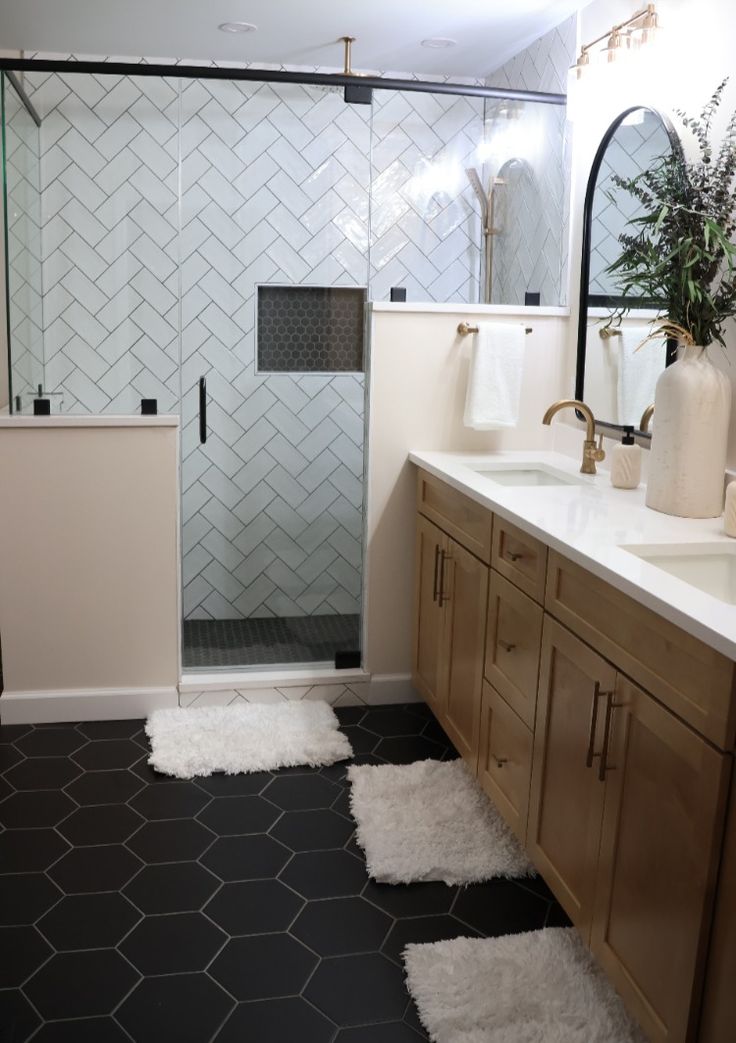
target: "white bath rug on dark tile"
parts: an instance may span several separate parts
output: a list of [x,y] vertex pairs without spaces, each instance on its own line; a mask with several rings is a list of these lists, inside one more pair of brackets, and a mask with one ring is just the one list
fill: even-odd
[[498,876],[517,877],[531,874],[533,870],[519,842],[460,760],[442,762],[429,759],[407,765],[353,766],[349,768],[351,810],[357,824],[357,840],[365,852],[369,875],[379,882],[406,883],[421,881],[443,881],[449,885],[484,881]]
[[490,939],[461,938],[434,943],[408,945],[403,954],[409,990],[417,1005],[419,1016],[433,1043],[646,1043],[645,1038],[624,1009],[622,1001],[596,966],[574,930],[559,927]]
[[183,779],[223,772],[230,774],[255,772],[290,766],[324,766],[353,756],[349,739],[339,731],[339,722],[331,706],[323,700],[277,704],[241,704],[222,707],[182,708],[153,711],[145,726],[153,750],[148,762],[156,771]]

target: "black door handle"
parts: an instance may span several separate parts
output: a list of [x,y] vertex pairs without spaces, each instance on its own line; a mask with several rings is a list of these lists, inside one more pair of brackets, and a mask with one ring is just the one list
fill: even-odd
[[206,378],[203,376],[199,378],[199,433],[200,443],[205,444],[207,437],[207,409],[206,386]]

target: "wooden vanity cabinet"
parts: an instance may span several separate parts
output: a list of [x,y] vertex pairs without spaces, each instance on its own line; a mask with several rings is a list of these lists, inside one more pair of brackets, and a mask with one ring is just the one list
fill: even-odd
[[420,473],[417,531],[417,606],[413,681],[513,831],[652,1043],[736,1043],[736,791],[732,793],[729,828],[723,843],[726,796],[732,773],[736,732],[735,667],[729,659],[537,541],[440,482]]
[[457,749],[475,773],[477,766],[488,578],[488,568],[472,554],[420,514],[417,519],[416,538],[416,602],[413,667],[413,683],[426,700]]
[[652,1041],[660,1043],[695,1039],[703,967],[706,953],[712,900],[722,835],[723,813],[731,760],[620,673],[607,710],[609,738],[605,740],[599,775],[605,779],[605,797],[590,946],[596,958]]

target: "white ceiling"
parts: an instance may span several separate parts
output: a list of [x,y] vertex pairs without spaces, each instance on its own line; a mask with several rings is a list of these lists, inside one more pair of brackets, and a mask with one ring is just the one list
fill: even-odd
[[[353,67],[357,70],[405,71],[420,74],[483,77],[579,8],[582,0],[406,0],[402,5],[391,0],[161,0],[0,0],[0,46],[5,49],[99,55],[173,57],[195,59],[334,67],[342,65],[341,45],[335,41],[345,33],[357,37],[353,52]],[[218,23],[235,20],[256,23],[259,31],[245,35],[230,35],[217,30]],[[428,37],[448,37],[457,40],[457,46],[440,51],[423,48],[420,41]]]

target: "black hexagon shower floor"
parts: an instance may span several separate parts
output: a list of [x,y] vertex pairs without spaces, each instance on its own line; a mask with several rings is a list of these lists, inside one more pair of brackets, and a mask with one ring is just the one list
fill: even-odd
[[[140,721],[0,727],[0,1043],[211,1043],[411,1043],[425,1038],[404,984],[400,954],[406,943],[472,935],[490,936],[568,922],[541,880],[500,881],[460,888],[431,883],[406,886],[379,885],[368,879],[349,810],[345,765],[180,782],[158,775],[147,766],[147,744]],[[454,757],[449,741],[422,704],[338,710],[360,763],[407,763],[422,757]]]

